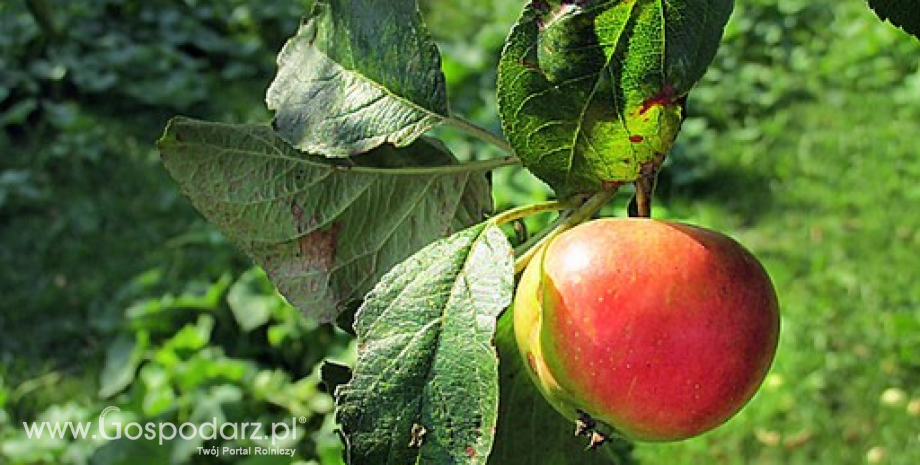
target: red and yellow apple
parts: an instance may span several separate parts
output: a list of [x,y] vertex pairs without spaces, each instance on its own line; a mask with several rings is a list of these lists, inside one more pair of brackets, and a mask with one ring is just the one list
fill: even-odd
[[723,234],[689,225],[661,220],[612,218],[589,221],[559,235],[538,253],[524,271],[513,304],[515,336],[531,376],[544,396],[560,413],[574,421],[594,420],[636,440],[666,441],[683,439],[701,434],[727,421],[751,399],[766,375],[776,351],[779,331],[779,314],[776,294],[768,275],[757,259],[737,242]]

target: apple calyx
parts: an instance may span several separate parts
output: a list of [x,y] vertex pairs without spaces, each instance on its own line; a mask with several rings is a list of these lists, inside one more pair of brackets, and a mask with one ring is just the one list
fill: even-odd
[[576,421],[575,437],[587,436],[589,439],[587,450],[595,450],[606,442],[609,437],[596,429],[597,425],[596,421],[588,414],[578,409],[578,418]]

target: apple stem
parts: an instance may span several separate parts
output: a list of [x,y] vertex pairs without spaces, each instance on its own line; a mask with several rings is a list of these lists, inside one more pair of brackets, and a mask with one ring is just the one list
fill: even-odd
[[612,188],[597,193],[587,198],[580,198],[582,203],[577,208],[563,213],[554,224],[540,232],[529,241],[518,248],[515,253],[519,256],[515,262],[515,275],[523,270],[542,247],[561,233],[589,219],[607,203],[617,193],[617,188]]
[[654,177],[643,177],[635,180],[635,196],[629,206],[629,216],[633,217],[648,218],[651,216],[651,205],[652,193],[654,189]]
[[514,151],[510,144],[503,138],[477,125],[456,116],[451,116],[445,120],[446,123],[459,129],[492,145],[513,157],[516,165],[521,161],[514,155]]

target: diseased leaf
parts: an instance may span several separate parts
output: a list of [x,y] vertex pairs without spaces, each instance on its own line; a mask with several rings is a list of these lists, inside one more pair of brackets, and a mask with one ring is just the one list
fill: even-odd
[[505,133],[522,162],[563,197],[572,194],[594,192],[655,174],[676,138],[683,117],[683,101],[693,85],[700,79],[714,55],[734,3],[730,0],[641,0],[625,2],[616,0],[539,0],[530,3],[510,35],[499,64],[498,93],[500,114]]
[[399,147],[407,146],[449,114],[445,81],[437,48],[429,36],[421,18],[416,0],[388,0],[385,6],[374,0],[319,0],[297,34],[284,47],[278,57],[279,71],[267,94],[268,107],[275,112],[275,127],[283,138],[302,151],[332,157],[346,157],[366,152],[387,142]]
[[432,244],[396,267],[381,280],[358,311],[355,328],[358,336],[359,353],[351,382],[337,390],[337,418],[342,425],[352,465],[459,464],[483,464],[491,449],[498,406],[497,358],[492,343],[497,315],[510,304],[513,286],[513,252],[503,232],[497,227],[483,223]]
[[886,20],[917,38],[920,39],[920,4],[915,0],[868,0],[869,6],[874,10],[881,20]]
[[588,438],[574,436],[575,425],[553,409],[534,385],[523,365],[523,360],[516,343],[513,328],[513,309],[504,313],[499,320],[495,340],[500,360],[500,408],[494,448],[488,462],[495,465],[524,465],[541,464],[566,465],[624,465],[637,463],[631,453],[632,445],[625,440],[611,438],[597,449],[592,451],[586,450]]
[[401,150],[386,145],[362,157],[360,163],[349,159],[332,160],[303,154],[290,147],[266,125],[230,125],[175,118],[169,125],[158,146],[165,166],[198,210],[265,270],[278,289],[294,306],[324,322],[331,322],[354,301],[359,299],[392,267],[431,241],[479,222],[491,208],[490,190],[484,172],[443,165],[455,162],[452,156],[441,146],[422,139]]

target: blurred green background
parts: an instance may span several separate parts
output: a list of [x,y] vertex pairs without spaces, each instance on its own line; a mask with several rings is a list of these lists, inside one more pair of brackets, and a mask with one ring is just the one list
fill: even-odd
[[[317,365],[324,357],[346,362],[355,356],[346,336],[306,320],[281,300],[261,273],[197,215],[159,165],[153,144],[170,116],[177,114],[228,122],[268,120],[262,96],[274,73],[274,56],[308,8],[309,1],[193,0],[8,0],[0,3],[0,366],[0,464],[338,463],[339,449],[330,414],[333,402],[318,380]],[[737,238],[763,260],[779,290],[784,320],[779,353],[764,388],[742,413],[714,432],[677,444],[639,444],[634,453],[642,463],[703,464],[920,464],[920,177],[920,42],[877,19],[862,1],[748,0],[738,3],[715,63],[689,100],[689,119],[660,179],[654,216],[679,219],[721,230]],[[432,34],[441,45],[453,111],[497,132],[493,70],[504,39],[523,1],[421,1]],[[253,445],[259,441],[168,441],[28,438],[22,423],[37,421],[94,421],[106,406],[118,406],[107,422],[288,421],[303,418],[300,434],[281,446],[297,448],[295,459],[200,456],[196,446]],[[495,173],[495,197],[500,209],[547,197],[543,185],[516,168]],[[496,152],[454,133],[441,133],[461,158],[487,158]],[[626,195],[606,213],[623,214]]]

